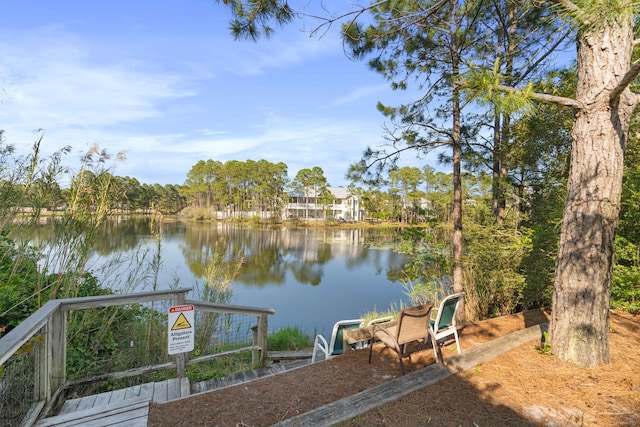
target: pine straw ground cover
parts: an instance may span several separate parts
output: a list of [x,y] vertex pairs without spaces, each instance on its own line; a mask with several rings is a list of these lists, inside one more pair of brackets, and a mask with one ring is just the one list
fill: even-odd
[[[621,313],[611,313],[611,364],[586,370],[563,362],[552,355],[540,353],[537,349],[538,341],[524,344],[470,370],[459,373],[344,422],[341,426],[538,426],[640,426],[640,317]],[[327,361],[248,383],[197,395],[182,400],[151,405],[149,426],[220,426],[249,427],[268,426],[398,377],[401,373],[396,355],[376,345],[371,366],[367,362],[368,350],[356,350]],[[461,348],[465,350],[517,330],[547,321],[548,313],[535,311],[493,319],[466,326],[461,330]],[[433,349],[425,348],[404,360],[408,373],[434,363]],[[455,354],[455,346],[444,349],[444,356]]]

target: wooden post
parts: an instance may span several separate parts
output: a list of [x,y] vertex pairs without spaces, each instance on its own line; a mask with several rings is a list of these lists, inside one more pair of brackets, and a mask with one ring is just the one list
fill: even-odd
[[268,315],[263,313],[259,315],[258,320],[257,336],[258,344],[261,349],[260,362],[260,366],[266,366],[268,353],[267,355],[268,348],[267,350],[268,319]]
[[[252,342],[253,346],[257,346],[259,345],[258,340],[258,326],[257,325],[251,327],[253,340]],[[258,355],[257,351],[252,351],[252,366],[256,366],[257,360]]]
[[34,368],[34,402],[44,401],[48,400],[47,396],[50,396],[48,380],[49,376],[49,371],[48,358],[50,338],[48,336],[51,330],[50,324],[47,324],[38,332],[36,336],[42,337],[42,341],[33,346]]
[[43,345],[36,345],[35,364],[35,380],[34,395],[35,401],[49,401],[56,390],[66,382],[66,312],[59,309],[52,313],[48,320],[43,332]]
[[[184,378],[185,376],[186,363],[188,359],[188,353],[179,353],[174,356],[176,364],[176,374],[178,378]],[[186,294],[183,293],[176,295],[174,302],[175,305],[183,305],[185,302],[185,295]],[[168,325],[168,329],[172,326]]]

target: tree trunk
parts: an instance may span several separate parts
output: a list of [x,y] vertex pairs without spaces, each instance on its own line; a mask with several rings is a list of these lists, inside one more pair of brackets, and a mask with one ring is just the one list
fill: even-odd
[[624,148],[626,144],[631,115],[638,101],[628,88],[616,99],[610,100],[611,92],[629,69],[633,42],[632,21],[631,15],[616,22],[611,21],[579,34],[577,56],[578,86],[576,96],[579,105],[572,132],[573,140],[567,197],[564,211],[556,269],[551,327],[552,348],[559,358],[586,367],[591,367],[609,362],[609,308],[614,242],[620,203]]
[[501,120],[500,122],[501,115],[497,106],[494,109],[494,122],[493,137],[492,162],[493,160],[492,169],[492,207],[494,220],[499,223],[500,215],[500,196],[501,192],[500,187],[501,183],[500,178],[500,172],[501,168],[500,159],[500,145],[501,137],[500,139]]
[[[462,262],[463,248],[463,222],[461,168],[462,143],[461,138],[461,118],[460,95],[458,90],[454,89],[452,96],[452,120],[453,170],[453,238],[452,242],[453,262],[453,289],[455,293],[464,291]],[[459,77],[459,58],[455,35],[452,34],[452,44],[451,48],[452,56],[452,76],[455,82]],[[458,319],[460,323],[464,323],[466,318],[465,313],[464,298],[460,303]]]

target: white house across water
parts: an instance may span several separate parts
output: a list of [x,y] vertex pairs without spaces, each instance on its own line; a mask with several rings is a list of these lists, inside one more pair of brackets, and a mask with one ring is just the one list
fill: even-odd
[[327,189],[333,197],[333,200],[321,197],[322,192],[310,188],[307,192],[301,191],[292,192],[288,193],[289,197],[289,202],[284,206],[283,218],[288,219],[292,219],[296,218],[321,220],[330,219],[341,221],[360,221],[364,220],[364,210],[359,199],[356,195],[350,193],[349,190],[343,187],[333,187]]

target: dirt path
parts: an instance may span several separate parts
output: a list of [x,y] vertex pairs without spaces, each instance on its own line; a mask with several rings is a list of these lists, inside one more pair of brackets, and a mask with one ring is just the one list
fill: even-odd
[[[388,404],[376,408],[343,424],[347,426],[452,426],[541,425],[558,426],[587,425],[640,426],[640,317],[613,313],[612,317],[611,346],[611,364],[597,368],[583,369],[562,362],[553,356],[538,353],[535,342],[523,345],[471,370],[455,375]],[[395,354],[375,347],[373,364],[367,364],[368,350],[351,352],[331,360],[256,381],[151,407],[149,426],[234,426],[249,427],[268,426],[400,376],[400,368]],[[469,325],[461,330],[461,347],[465,350],[523,328],[547,321],[546,313],[528,312]],[[410,363],[405,359],[407,370],[414,371],[434,363],[433,350],[427,348],[411,356]],[[445,357],[455,353],[455,348],[445,348]]]

